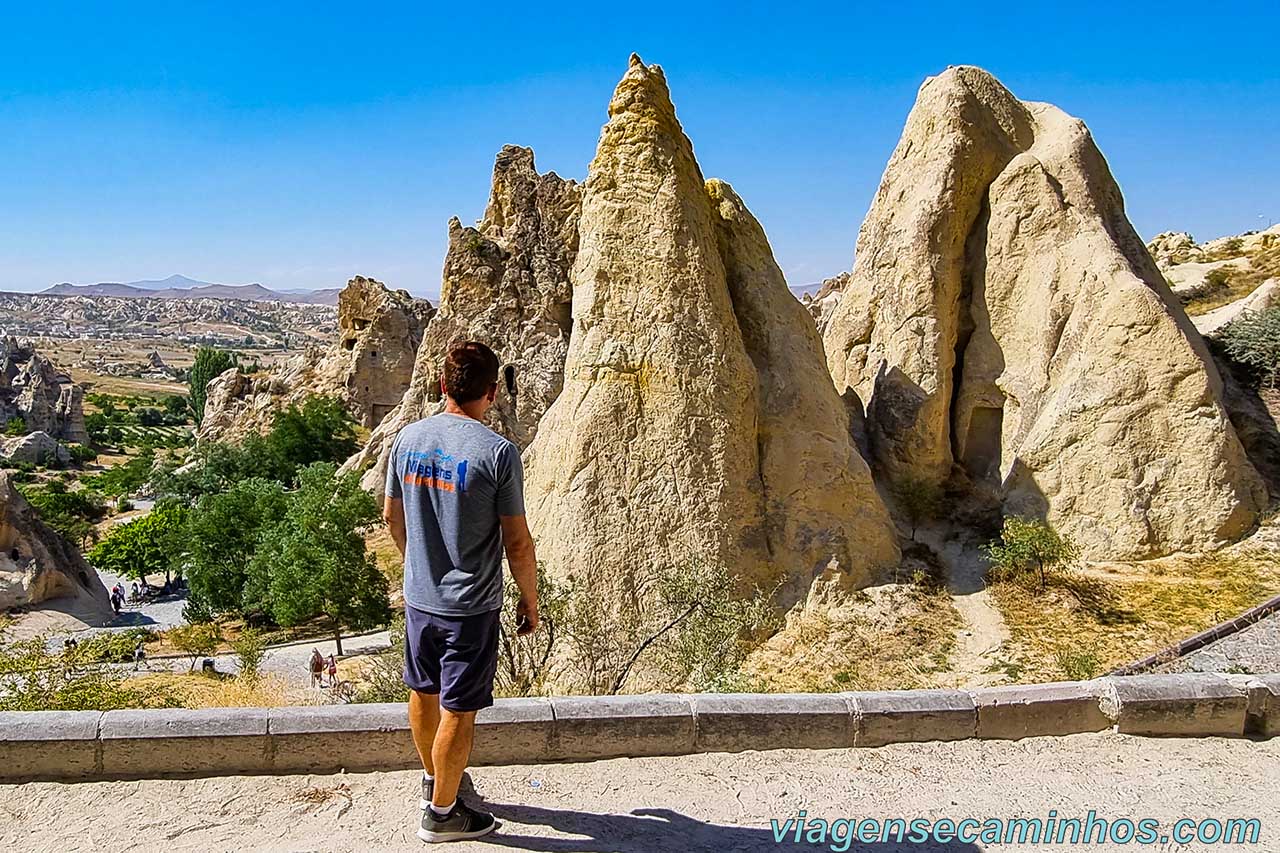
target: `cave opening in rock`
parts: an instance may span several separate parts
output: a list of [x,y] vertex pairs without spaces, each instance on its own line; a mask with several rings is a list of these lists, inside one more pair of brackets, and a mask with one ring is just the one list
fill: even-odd
[[503,369],[503,375],[506,387],[509,395],[514,398],[517,394],[516,375],[515,369],[513,365],[506,365]]
[[1001,465],[1003,409],[995,406],[980,406],[974,408],[970,414],[969,425],[965,438],[962,462],[965,468],[974,479],[983,480],[998,477]]
[[342,344],[344,349],[348,351],[353,351],[358,339],[354,338],[354,337],[345,339]]

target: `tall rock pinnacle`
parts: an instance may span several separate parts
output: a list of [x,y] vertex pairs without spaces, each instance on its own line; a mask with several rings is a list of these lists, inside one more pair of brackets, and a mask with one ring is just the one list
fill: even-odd
[[1080,543],[1087,557],[1138,558],[1209,547],[1242,535],[1266,499],[1264,489],[1221,407],[1221,380],[1200,340],[1125,216],[1121,193],[1085,125],[1050,105],[1021,102],[981,68],[956,67],[924,82],[858,238],[855,269],[823,336],[828,364],[839,391],[852,387],[867,404],[868,433],[874,465],[891,481],[944,481],[958,472],[998,493],[1007,511],[1045,517]]
[[541,559],[553,573],[572,575],[602,596],[612,610],[644,606],[656,583],[701,561],[764,587],[782,583],[784,605],[802,597],[814,578],[831,569],[853,584],[865,583],[874,568],[895,562],[898,554],[889,517],[871,485],[869,469],[851,448],[845,412],[823,369],[820,343],[805,310],[790,296],[759,225],[727,184],[703,181],[691,144],[679,126],[662,71],[634,57],[614,94],[584,190],[578,256],[572,271],[573,321],[562,392],[543,418],[537,438],[526,452],[528,507]]

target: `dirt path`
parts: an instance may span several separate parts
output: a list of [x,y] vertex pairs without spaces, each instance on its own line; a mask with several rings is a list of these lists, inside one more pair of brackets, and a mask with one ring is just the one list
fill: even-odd
[[[0,786],[0,840],[12,851],[68,851],[411,851],[438,850],[465,853],[505,850],[632,853],[667,851],[730,853],[851,850],[860,853],[970,853],[1034,849],[1026,844],[872,842],[849,845],[776,842],[769,821],[793,819],[802,808],[812,819],[1008,819],[1085,818],[1091,809],[1103,820],[1153,818],[1168,833],[1177,819],[1249,817],[1262,823],[1257,846],[1212,846],[1212,850],[1280,850],[1280,741],[1148,739],[1102,734],[1017,741],[902,744],[872,750],[778,751],[474,769],[469,798],[493,811],[501,823],[498,832],[484,840],[426,848],[416,837],[418,775],[415,771],[321,776],[244,777],[71,784],[38,783]],[[1211,846],[1170,844],[1088,846],[1088,851],[1209,850]],[[1044,844],[1033,848],[1048,853],[1082,850],[1080,845]]]
[[921,528],[917,534],[919,540],[934,549],[946,567],[948,580],[947,586],[954,606],[962,621],[956,637],[956,647],[951,660],[956,686],[979,686],[992,684],[1003,680],[1000,671],[994,669],[1003,646],[1010,638],[1009,630],[986,585],[987,562],[979,550],[979,544],[961,532],[944,527]]

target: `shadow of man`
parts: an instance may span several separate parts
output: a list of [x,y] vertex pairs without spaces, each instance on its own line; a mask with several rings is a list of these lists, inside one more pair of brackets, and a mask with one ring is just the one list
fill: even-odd
[[489,844],[546,853],[651,853],[664,850],[711,851],[718,853],[778,853],[782,851],[824,851],[828,853],[961,853],[980,853],[981,847],[965,842],[937,843],[858,842],[852,828],[838,839],[828,832],[824,843],[795,842],[795,824],[782,819],[779,829],[783,837],[777,838],[774,829],[713,824],[666,809],[637,809],[628,814],[600,814],[522,805],[487,802],[496,818],[516,824],[545,826],[570,838],[546,837],[514,834],[515,827],[500,827],[496,833],[483,839]]

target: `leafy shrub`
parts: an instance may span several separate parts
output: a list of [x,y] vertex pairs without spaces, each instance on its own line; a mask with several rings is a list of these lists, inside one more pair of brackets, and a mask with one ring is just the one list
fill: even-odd
[[21,416],[15,416],[7,421],[5,427],[5,434],[9,436],[18,436],[25,435],[27,431],[25,421]]
[[239,666],[241,675],[248,678],[256,678],[266,654],[266,645],[265,640],[261,632],[252,628],[246,628],[237,636],[228,643],[239,658]]
[[173,708],[182,706],[184,697],[173,689],[162,685],[142,685],[126,681],[124,673],[100,663],[87,663],[81,650],[50,652],[43,637],[8,644],[0,648],[0,711],[87,710],[101,711],[132,708]]
[[1280,384],[1280,305],[1260,313],[1246,312],[1219,331],[1217,337],[1229,357],[1235,362],[1247,368],[1259,383],[1273,388]]
[[221,628],[216,623],[194,623],[172,628],[167,632],[168,641],[181,653],[192,656],[191,668],[193,671],[200,658],[213,654],[222,642]]
[[135,649],[140,642],[145,644],[154,641],[156,635],[150,630],[143,628],[132,628],[123,631],[115,632],[101,632],[82,640],[68,653],[75,661],[82,664],[103,663],[124,663],[132,661]]
[[1049,570],[1070,564],[1078,558],[1078,549],[1074,543],[1058,534],[1047,522],[1037,519],[1012,516],[1005,519],[999,540],[988,544],[983,550],[990,561],[994,576],[1014,578],[1037,570],[1042,590],[1047,584],[1047,574]]

